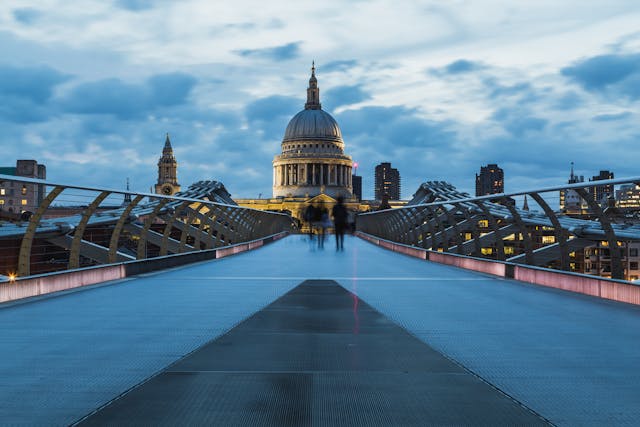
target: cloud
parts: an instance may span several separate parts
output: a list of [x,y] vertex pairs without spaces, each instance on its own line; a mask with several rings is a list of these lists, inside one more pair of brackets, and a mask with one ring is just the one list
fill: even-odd
[[479,63],[463,59],[461,59],[451,63],[444,67],[444,71],[448,74],[456,74],[465,73],[478,70],[485,67]]
[[326,91],[324,96],[322,96],[323,100],[323,105],[329,106],[330,108],[335,109],[345,105],[350,105],[359,103],[371,99],[371,96],[369,92],[364,91],[360,85],[355,85],[351,86],[338,86]]
[[288,122],[294,115],[303,108],[299,98],[280,96],[282,95],[274,95],[253,101],[246,105],[245,110],[245,115],[252,128],[262,134],[265,140],[281,140]]
[[477,71],[482,70],[487,68],[486,65],[479,62],[472,61],[464,59],[460,59],[450,63],[443,67],[433,68],[428,69],[428,73],[435,76],[443,77],[454,76],[471,73]]
[[640,54],[607,54],[593,57],[576,62],[571,66],[561,69],[562,74],[588,91],[615,96],[621,96],[635,100],[640,99]]
[[546,119],[535,117],[532,113],[525,109],[520,109],[511,107],[507,107],[496,110],[491,118],[500,124],[512,135],[519,138],[530,133],[540,132],[544,129],[548,122]]
[[148,79],[148,84],[151,91],[152,101],[163,106],[179,105],[185,102],[196,82],[196,78],[190,75],[177,72],[172,73],[162,74],[153,76]]
[[143,117],[159,108],[180,105],[184,104],[196,82],[195,78],[189,75],[180,73],[154,75],[142,84],[130,84],[116,78],[107,79],[81,84],[74,87],[60,101],[65,111],[78,114],[111,114],[123,119],[131,119]]
[[352,69],[360,63],[354,59],[349,60],[340,60],[332,61],[323,65],[321,63],[318,67],[318,69],[323,71],[323,72],[344,71]]
[[55,104],[51,102],[56,87],[71,78],[49,67],[16,67],[5,65],[0,65],[0,121],[25,124],[44,121],[57,113]]
[[594,121],[599,122],[617,121],[626,119],[631,118],[632,114],[631,112],[627,111],[615,114],[602,114],[594,116],[593,119]]
[[12,12],[14,19],[22,24],[26,25],[30,25],[34,24],[41,15],[39,11],[29,8],[19,8],[21,9],[16,9]]
[[237,50],[234,52],[241,56],[246,57],[275,60],[277,61],[294,59],[298,57],[300,53],[300,48],[301,42],[293,42],[284,45],[266,48],[252,49]]
[[483,82],[489,91],[488,96],[491,98],[510,97],[523,95],[530,97],[534,94],[534,90],[532,86],[529,82],[519,82],[509,85],[503,85],[495,78],[491,77],[483,80]]
[[138,11],[150,9],[154,7],[154,0],[116,0],[115,5],[120,8],[132,11]]
[[4,97],[9,96],[29,100],[36,103],[42,103],[48,101],[51,97],[55,87],[59,84],[68,80],[68,76],[46,66],[38,67],[15,67],[7,65],[0,65],[0,99]]
[[553,109],[564,110],[572,110],[577,108],[584,104],[584,99],[574,91],[570,91],[558,97],[553,104]]

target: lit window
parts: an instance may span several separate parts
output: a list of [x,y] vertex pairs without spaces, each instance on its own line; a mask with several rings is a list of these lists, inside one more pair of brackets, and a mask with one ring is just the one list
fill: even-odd
[[2,199],[0,199],[0,205],[4,205],[5,201]]
[[0,195],[4,195],[6,194],[6,190],[4,188],[0,188]]
[[553,236],[542,236],[542,243],[545,244],[551,244],[555,243],[555,237]]
[[26,204],[27,206],[27,199],[22,199],[21,201],[21,205],[25,206]]
[[28,194],[27,193],[27,189],[26,185],[23,185],[21,190],[21,194],[24,195]]

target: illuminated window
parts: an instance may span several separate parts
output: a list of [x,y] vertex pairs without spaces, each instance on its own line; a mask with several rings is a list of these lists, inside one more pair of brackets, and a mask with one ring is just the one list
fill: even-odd
[[551,244],[555,243],[555,237],[553,236],[542,236],[542,243],[545,244]]
[[464,236],[465,240],[471,240],[472,238],[472,233],[467,232]]
[[26,204],[27,206],[27,199],[22,199],[21,201],[21,205],[25,206]]
[[481,251],[482,254],[485,255],[489,255],[493,254],[493,248],[482,248]]
[[510,255],[514,254],[514,248],[509,246],[506,246],[504,249],[504,251],[506,255]]
[[478,222],[478,226],[481,227],[486,227],[484,228],[488,227],[488,220],[479,220]]
[[27,193],[27,189],[26,185],[23,185],[21,190],[21,194],[24,195],[28,194]]
[[0,205],[4,205],[5,201],[2,199],[0,199]]
[[6,190],[4,188],[0,188],[0,195],[4,195],[6,194]]

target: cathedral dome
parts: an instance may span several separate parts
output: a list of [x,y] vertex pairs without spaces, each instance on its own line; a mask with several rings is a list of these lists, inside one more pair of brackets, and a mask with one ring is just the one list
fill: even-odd
[[305,109],[296,114],[290,121],[286,129],[283,142],[303,140],[325,140],[342,143],[342,137],[340,128],[334,118],[329,114],[320,109]]

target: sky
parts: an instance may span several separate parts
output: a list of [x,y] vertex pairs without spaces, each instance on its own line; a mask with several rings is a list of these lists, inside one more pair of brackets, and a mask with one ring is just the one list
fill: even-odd
[[272,195],[272,159],[278,153],[287,122],[304,107],[311,63],[315,59],[322,106],[339,122],[348,154],[359,164],[358,174],[363,176],[363,198],[373,198],[373,171],[378,162],[391,162],[402,176],[402,197],[408,200],[423,181],[442,180],[472,194],[480,166],[495,162],[505,170],[505,191],[519,191],[566,183],[572,161],[577,174],[587,178],[611,169],[617,177],[640,176],[640,4],[637,0],[403,1],[270,1],[236,0],[232,2],[148,0],[17,1],[3,0],[0,5],[0,138],[3,154],[0,166],[14,166],[17,159],[34,159],[46,165],[48,180],[112,188],[124,188],[129,177],[132,190],[147,192],[157,179],[157,164],[168,132],[179,164],[178,179],[183,187],[200,180],[220,180],[234,197],[254,198]]

